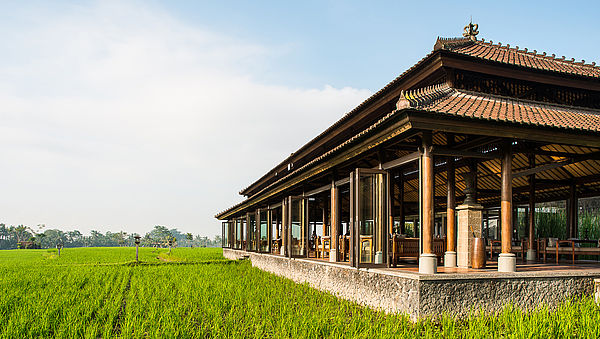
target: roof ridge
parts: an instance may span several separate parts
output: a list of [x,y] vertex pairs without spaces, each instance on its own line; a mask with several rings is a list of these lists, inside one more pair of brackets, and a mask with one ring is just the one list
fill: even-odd
[[417,107],[428,105],[435,101],[452,93],[456,90],[446,83],[442,83],[438,84],[411,90],[401,91],[399,98],[396,104],[396,110],[400,110],[408,108],[419,108]]
[[470,39],[462,37],[454,37],[448,38],[440,37],[438,36],[435,44],[434,45],[434,51],[441,49],[450,49],[460,47],[467,46],[474,43],[474,41]]
[[547,55],[546,51],[539,54],[537,50],[529,51],[528,47],[520,50],[518,44],[513,48],[510,47],[510,44],[503,45],[500,41],[495,45],[492,40],[487,41],[484,39],[474,41],[474,43],[479,44],[485,44],[490,46],[504,49],[532,57],[535,57],[544,60],[550,60],[561,63],[569,64],[586,67],[586,68],[599,69],[600,65],[596,65],[596,63],[592,62],[588,64],[585,63],[585,60],[575,61],[575,58],[568,59],[564,56],[557,58],[555,54]]

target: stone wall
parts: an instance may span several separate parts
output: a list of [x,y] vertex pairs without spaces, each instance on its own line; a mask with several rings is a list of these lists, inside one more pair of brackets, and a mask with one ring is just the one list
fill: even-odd
[[552,307],[570,297],[583,294],[591,295],[594,291],[594,278],[600,277],[600,271],[575,274],[567,272],[558,273],[540,272],[423,275],[404,271],[384,269],[356,269],[347,265],[303,259],[290,259],[275,255],[254,253],[228,249],[223,249],[224,256],[230,259],[249,257],[254,267],[292,280],[298,283],[307,283],[314,288],[386,313],[403,313],[409,315],[413,320],[424,317],[436,317],[443,313],[464,317],[472,310],[482,309],[486,312],[500,311],[508,302],[522,309],[531,309],[544,304]]
[[429,316],[439,314],[443,312],[465,317],[472,310],[477,311],[482,310],[487,313],[499,311],[509,303],[521,309],[529,310],[542,305],[555,306],[571,297],[583,294],[591,295],[593,288],[592,278],[585,277],[535,277],[478,279],[426,280],[420,282],[419,316]]
[[231,249],[227,248],[223,248],[223,256],[228,259],[233,260],[238,260],[244,258],[248,258],[250,253],[240,250]]
[[251,254],[250,259],[255,267],[290,279],[299,283],[308,283],[311,287],[366,306],[389,313],[405,313],[415,317],[418,313],[419,289],[418,280],[377,273],[363,269],[358,270],[344,265],[298,259],[288,259],[271,255]]

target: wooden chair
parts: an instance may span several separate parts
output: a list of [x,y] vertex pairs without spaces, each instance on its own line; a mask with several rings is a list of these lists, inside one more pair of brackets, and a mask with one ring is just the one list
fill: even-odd
[[[560,255],[570,255],[572,259],[572,264],[575,264],[576,255],[593,255],[600,256],[600,240],[582,240],[578,239],[556,240],[556,242],[552,244],[549,243],[548,239],[544,238],[545,239],[538,239],[538,244],[539,252],[543,252],[543,261],[546,263],[547,255],[550,254],[555,256],[556,264],[559,264]],[[577,246],[582,243],[587,243],[596,244],[596,247],[583,247]]]
[[325,236],[323,237],[319,237],[319,245],[318,254],[320,258],[329,258],[330,252],[330,246],[331,242],[329,236]]
[[[521,254],[521,258],[522,262],[526,262],[526,242],[525,238],[515,242],[513,240],[511,248],[511,253]],[[489,244],[490,258],[488,259],[492,260],[494,251],[501,253],[501,240],[495,240],[489,239],[490,245]]]

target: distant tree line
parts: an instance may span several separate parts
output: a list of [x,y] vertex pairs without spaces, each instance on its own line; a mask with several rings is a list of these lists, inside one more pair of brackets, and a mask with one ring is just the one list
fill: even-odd
[[[0,249],[35,248],[54,248],[59,244],[65,247],[104,247],[135,246],[135,239],[136,233],[128,233],[123,231],[115,233],[108,231],[104,234],[93,229],[89,235],[84,235],[79,230],[63,231],[56,229],[44,229],[45,225],[39,225],[35,228],[22,225],[10,226],[0,223]],[[205,236],[195,235],[188,233],[182,233],[176,229],[170,229],[164,226],[157,225],[149,232],[141,236],[140,246],[168,247],[170,242],[173,246],[186,247],[221,247],[221,236],[217,235],[212,239]]]

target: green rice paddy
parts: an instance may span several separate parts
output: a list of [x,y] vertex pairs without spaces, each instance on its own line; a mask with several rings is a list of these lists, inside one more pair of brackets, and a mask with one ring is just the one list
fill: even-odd
[[517,338],[562,337],[600,338],[600,309],[589,296],[566,302],[555,310],[541,309],[527,313],[507,307],[494,315],[473,314],[469,319],[458,320],[448,316],[414,323],[403,315],[387,315],[329,295],[251,267],[249,261],[230,261],[223,258],[220,249],[175,248],[170,255],[165,249],[140,248],[140,264],[134,263],[135,248],[80,248],[62,250],[59,258],[56,250],[22,250],[0,251],[0,338],[56,337],[61,338],[138,338],[142,337],[159,338],[253,338],[276,337],[310,338],[333,337],[385,338],[396,337],[513,337]]

